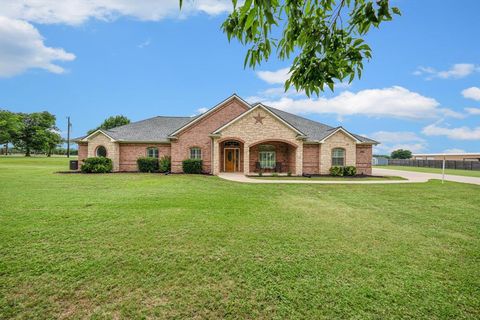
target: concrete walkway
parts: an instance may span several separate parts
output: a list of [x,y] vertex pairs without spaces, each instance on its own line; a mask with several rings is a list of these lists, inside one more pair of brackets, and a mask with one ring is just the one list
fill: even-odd
[[[407,171],[383,169],[373,168],[373,176],[400,176],[408,180],[369,180],[359,181],[317,180],[313,179],[303,180],[299,180],[284,178],[276,180],[251,178],[247,177],[241,173],[220,173],[218,177],[231,181],[246,183],[272,184],[279,183],[304,184],[390,184],[413,183],[421,183],[426,182],[431,179],[440,179],[442,178],[441,174],[424,173]],[[480,178],[449,175],[445,175],[445,180],[463,183],[467,183],[480,185]]]

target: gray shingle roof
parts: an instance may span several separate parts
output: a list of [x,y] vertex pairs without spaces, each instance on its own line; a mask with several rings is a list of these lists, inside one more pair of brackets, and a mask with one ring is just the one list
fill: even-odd
[[159,116],[135,122],[122,126],[103,131],[114,139],[120,141],[143,142],[168,142],[168,135],[172,132],[181,127],[193,119],[193,117],[180,117]]
[[[268,106],[264,106],[272,112],[289,124],[306,135],[308,141],[318,141],[322,140],[338,128],[339,127],[333,127],[311,120],[277,109]],[[361,142],[372,143],[378,143],[378,142],[362,136],[356,134],[350,133]]]

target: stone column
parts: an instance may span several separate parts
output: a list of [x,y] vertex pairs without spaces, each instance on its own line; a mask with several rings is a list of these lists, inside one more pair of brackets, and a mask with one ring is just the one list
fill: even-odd
[[249,145],[245,143],[244,146],[244,151],[243,149],[244,155],[244,173],[245,175],[249,175],[250,173],[250,168],[249,159],[250,161],[249,152]]
[[296,150],[296,170],[295,174],[300,177],[303,173],[303,142],[300,142],[297,147]]
[[212,138],[213,151],[212,160],[212,171],[213,175],[217,175],[220,173],[219,158],[219,146],[218,139],[214,138]]

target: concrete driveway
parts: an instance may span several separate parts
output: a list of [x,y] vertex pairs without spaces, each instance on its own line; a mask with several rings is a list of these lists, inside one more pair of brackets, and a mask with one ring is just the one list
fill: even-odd
[[[411,171],[395,170],[380,168],[373,168],[373,175],[390,176],[399,176],[407,179],[412,182],[425,182],[431,179],[435,179],[442,180],[442,174],[429,173],[415,172]],[[466,183],[480,185],[480,178],[476,177],[472,177],[452,175],[447,175],[446,173],[445,178],[446,181],[450,181],[462,183]]]

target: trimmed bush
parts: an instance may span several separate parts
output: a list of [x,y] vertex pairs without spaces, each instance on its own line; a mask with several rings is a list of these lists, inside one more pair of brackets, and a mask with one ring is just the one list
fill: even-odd
[[198,174],[202,173],[202,167],[203,161],[200,159],[187,159],[182,161],[183,172],[189,174]]
[[169,156],[164,156],[160,158],[159,163],[159,171],[163,173],[166,172],[170,172],[171,170],[171,157]]
[[91,157],[93,158],[89,158],[85,159],[81,167],[81,172],[84,173],[107,173],[112,172],[113,168],[112,160],[110,158],[102,157]]
[[356,167],[354,166],[345,166],[344,169],[344,176],[355,176],[356,174]]
[[149,157],[141,157],[137,159],[137,163],[138,169],[141,172],[157,172],[159,169],[159,162],[157,158]]
[[340,166],[332,166],[329,171],[330,171],[330,175],[335,176],[343,176],[344,174],[344,168]]

